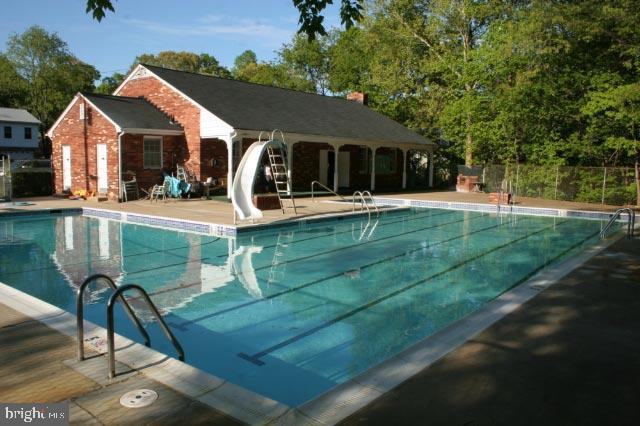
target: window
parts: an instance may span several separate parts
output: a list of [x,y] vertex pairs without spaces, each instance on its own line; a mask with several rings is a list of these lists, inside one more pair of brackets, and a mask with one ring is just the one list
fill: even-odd
[[4,126],[4,138],[7,139],[11,139],[12,137],[12,127],[10,126]]
[[149,169],[160,169],[162,166],[162,137],[149,137],[145,136],[143,140],[143,167]]
[[397,171],[397,166],[398,158],[396,149],[392,149],[387,152],[383,154],[379,153],[377,154],[375,159],[376,163],[376,174],[386,175],[391,174],[395,174]]
[[32,129],[29,127],[25,127],[24,130],[24,137],[27,141],[28,140],[32,139]]

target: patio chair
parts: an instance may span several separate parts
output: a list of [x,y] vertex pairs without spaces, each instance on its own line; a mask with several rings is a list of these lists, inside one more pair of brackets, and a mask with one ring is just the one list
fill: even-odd
[[139,199],[139,189],[138,184],[134,176],[133,179],[129,181],[122,181],[122,187],[123,201],[127,203],[130,199],[133,200]]
[[167,195],[170,195],[170,188],[171,182],[169,177],[165,177],[165,179],[162,185],[156,185],[152,188],[150,196],[150,202],[155,199],[156,203],[161,196],[164,202],[166,199]]

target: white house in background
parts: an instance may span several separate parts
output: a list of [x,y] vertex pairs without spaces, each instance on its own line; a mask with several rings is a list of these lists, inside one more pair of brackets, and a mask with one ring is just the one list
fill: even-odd
[[12,160],[26,160],[34,158],[34,154],[38,148],[40,139],[39,126],[41,124],[39,120],[27,111],[23,109],[5,108],[0,108],[0,157],[5,157],[9,156]]

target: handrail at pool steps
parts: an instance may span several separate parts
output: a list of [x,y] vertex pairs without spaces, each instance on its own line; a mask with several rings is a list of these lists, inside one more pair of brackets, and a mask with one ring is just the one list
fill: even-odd
[[611,217],[605,226],[600,233],[600,237],[604,238],[611,227],[617,220],[621,217],[622,213],[627,213],[629,217],[627,221],[627,238],[631,239],[634,235],[635,221],[635,211],[631,208],[619,208]]
[[[84,293],[89,284],[97,280],[104,280],[114,292],[118,290],[118,288],[114,282],[109,276],[102,274],[94,274],[85,279],[79,287],[77,291],[76,306],[77,332],[78,347],[77,348],[77,358],[79,362],[85,360],[84,353]],[[150,337],[137,317],[131,307],[125,299],[121,297],[126,313],[144,338],[144,343],[148,348],[150,345]]]
[[[352,211],[355,211],[356,196],[359,196],[360,201],[361,205],[361,210],[362,212],[365,208],[370,218],[371,212],[369,206],[368,199],[370,200],[376,212],[376,215],[379,216],[379,210],[370,192],[368,191],[355,191],[352,197]],[[365,199],[365,195],[367,196],[368,200]]]
[[115,303],[119,298],[124,301],[123,293],[133,289],[140,293],[140,294],[154,314],[162,330],[167,338],[173,345],[179,356],[179,360],[184,362],[185,358],[184,352],[182,347],[162,317],[155,305],[151,300],[148,294],[141,286],[134,284],[127,284],[120,287],[112,294],[107,303],[107,333],[108,353],[109,379],[116,377],[115,366],[115,349],[114,326],[114,316],[113,314]]
[[329,188],[318,181],[313,181],[311,184],[311,198],[313,202],[315,193],[314,190],[314,185],[320,186],[320,187],[324,189],[329,193],[333,194],[338,197],[343,201],[347,201],[345,198]]

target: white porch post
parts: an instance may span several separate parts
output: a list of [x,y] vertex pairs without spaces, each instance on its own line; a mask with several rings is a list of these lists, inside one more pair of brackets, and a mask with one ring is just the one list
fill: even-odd
[[290,187],[288,183],[287,191],[291,192],[293,191],[292,184],[292,176],[293,156],[293,151],[296,141],[288,142],[287,140],[286,144],[287,154],[286,152],[287,158],[287,169],[288,181],[289,182],[291,182],[291,186]]
[[372,152],[371,159],[371,181],[370,188],[371,186],[371,191],[375,191],[375,162],[376,152],[378,148],[377,144],[370,147]]
[[338,162],[339,152],[339,148],[343,145],[339,144],[332,144],[335,153],[334,156],[334,177],[333,188],[334,192],[338,193],[338,181],[339,177],[338,168],[339,160]]
[[406,189],[407,185],[407,170],[406,172],[407,166],[407,155],[409,150],[405,148],[401,148],[401,150],[403,154],[403,162],[402,183],[402,189]]
[[227,146],[228,154],[228,159],[227,164],[228,168],[227,177],[227,199],[231,199],[233,179],[233,169],[234,165],[233,156],[234,138],[231,136],[224,138],[224,140]]
[[432,151],[428,153],[428,185],[431,189],[433,187],[434,173],[434,155]]

